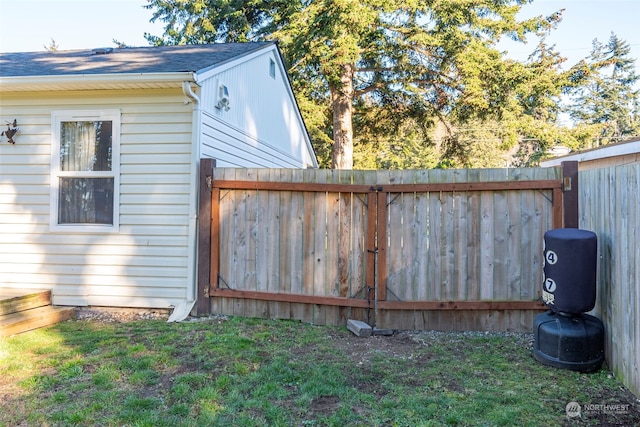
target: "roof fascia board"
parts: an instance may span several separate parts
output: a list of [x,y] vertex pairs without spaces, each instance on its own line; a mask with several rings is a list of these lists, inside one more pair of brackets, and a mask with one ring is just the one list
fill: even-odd
[[77,84],[86,88],[98,87],[102,85],[121,85],[136,84],[142,85],[149,84],[172,84],[176,83],[179,87],[185,81],[196,82],[194,73],[190,72],[172,73],[137,73],[115,74],[84,74],[62,75],[32,76],[10,77],[0,77],[0,89],[7,91],[18,88],[22,90],[30,85],[65,86],[72,84]]

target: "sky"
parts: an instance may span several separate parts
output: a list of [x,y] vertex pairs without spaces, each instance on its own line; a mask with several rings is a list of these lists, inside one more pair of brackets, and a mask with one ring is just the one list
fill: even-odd
[[[61,50],[84,49],[115,46],[111,40],[115,39],[130,46],[148,46],[144,36],[145,31],[158,36],[162,34],[162,23],[149,23],[153,12],[143,8],[147,0],[0,0],[0,52],[14,52],[41,51],[54,40]],[[635,60],[640,74],[640,0],[535,0],[522,8],[522,17],[542,14],[546,15],[564,8],[563,20],[548,40],[548,44],[556,44],[556,50],[568,59],[566,65],[571,66],[590,54],[594,38],[605,44],[612,32],[631,45],[631,55]],[[501,44],[501,48],[508,49],[510,56],[516,59],[524,59],[535,49],[536,41],[532,40],[525,45]]]

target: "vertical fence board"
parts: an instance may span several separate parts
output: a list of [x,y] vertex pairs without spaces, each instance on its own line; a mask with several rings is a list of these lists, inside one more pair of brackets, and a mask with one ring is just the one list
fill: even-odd
[[[446,249],[443,245],[443,233],[442,228],[443,216],[443,193],[434,191],[429,193],[429,238],[430,244],[429,257],[432,274],[430,283],[431,293],[434,300],[440,300],[447,297],[442,291],[443,284],[446,280],[446,276],[443,277],[442,262]],[[429,182],[441,182],[440,177],[437,173],[441,171],[429,171],[428,178]]]
[[[269,208],[272,206],[271,199],[275,196],[271,193],[266,191],[258,191],[255,199],[256,207],[256,283],[255,290],[265,292],[270,291],[269,286],[272,285],[272,276],[273,266],[269,263],[274,260],[270,255],[274,249],[274,226],[275,217],[274,212]],[[267,301],[256,301],[257,316],[270,318],[270,306]],[[270,173],[269,169],[258,169],[255,176],[257,181],[265,181],[269,179]]]
[[[229,272],[229,277],[234,288],[247,289],[256,289],[255,238],[256,229],[255,224],[256,216],[254,200],[257,191],[249,190],[243,190],[235,192],[233,231],[234,235],[234,270]],[[257,317],[255,301],[249,302],[239,301],[233,314],[249,317]],[[251,180],[255,175],[255,170],[237,169],[235,173],[235,180]]]
[[493,265],[494,275],[492,299],[501,300],[506,300],[508,297],[506,290],[508,282],[508,261],[509,257],[508,238],[508,230],[510,223],[507,195],[506,191],[497,191],[493,192],[494,220],[493,218],[494,227],[494,235],[492,259]]
[[[481,243],[480,227],[482,215],[481,206],[480,192],[476,191],[469,191],[467,195],[466,205],[467,225],[465,232],[466,238],[466,245],[462,252],[466,254],[467,264],[467,284],[466,295],[469,300],[477,300],[481,299],[481,292],[480,288],[481,280],[480,272],[481,258]],[[478,182],[480,179],[480,173],[476,170],[469,170],[467,178],[472,182]]]
[[[352,275],[350,295],[351,297],[368,300],[368,283],[367,276],[369,268],[374,269],[373,265],[369,266],[370,257],[368,256],[367,233],[369,229],[368,208],[369,198],[367,193],[361,193],[353,195],[353,214],[352,227],[353,231],[352,242],[352,252],[350,256],[352,260]],[[370,322],[374,319],[369,318],[370,313],[367,309],[351,308],[349,317],[355,319]],[[372,174],[366,174],[358,173],[354,175],[352,180],[353,184],[375,184]]]
[[[236,193],[231,191],[226,191],[221,194],[221,237],[220,242],[221,248],[226,249],[220,251],[220,281],[222,287],[230,286],[234,286],[231,275],[234,270],[235,239],[234,230],[234,214]],[[221,300],[220,307],[222,313],[233,315],[236,300],[231,298]],[[231,169],[224,169],[220,171],[222,172],[221,179],[235,179],[235,170]]]
[[[380,192],[359,189],[360,193],[328,191],[266,190],[220,190],[221,248],[229,248],[220,254],[221,274],[231,289],[284,294],[367,299],[367,273],[375,267],[365,245],[368,219],[375,218],[367,210],[374,200],[382,201],[379,214],[384,216],[378,239],[378,299],[390,301],[518,301],[535,299],[537,283],[531,284],[523,278],[540,268],[534,265],[540,258],[544,218],[551,218],[551,206],[545,197],[552,191],[518,190],[483,191],[412,191],[386,193],[383,187],[395,184],[481,182],[512,180],[551,179],[556,173],[523,171],[485,170],[379,171],[269,170],[223,170],[216,171],[217,178],[257,181],[362,184],[382,187]],[[530,329],[531,313],[506,314],[503,310],[412,310],[378,310],[376,324],[384,327],[450,329]],[[366,318],[369,309],[284,301],[249,301],[225,297],[214,303],[221,311],[232,314],[304,319],[319,324],[344,324],[347,317]]]
[[598,237],[597,303],[595,313],[605,323],[606,357],[608,366],[635,395],[640,395],[640,242],[640,203],[638,199],[640,179],[640,164],[588,170],[579,172],[580,179],[579,202],[580,210],[579,227],[594,231]]
[[636,395],[640,395],[640,282],[640,203],[636,197],[634,205],[633,200],[633,195],[638,195],[640,191],[640,167],[628,170],[628,181],[627,196],[631,201],[629,219],[631,232],[626,234],[629,258],[626,264],[628,281],[629,296],[628,300],[629,306],[629,311],[626,317],[627,321],[630,325],[629,339],[627,341],[625,351],[636,359],[632,361],[630,372],[627,375],[629,379],[627,382],[633,385]]
[[[387,203],[388,214],[387,231],[387,268],[388,272],[387,279],[387,300],[397,300],[402,301],[405,297],[402,287],[403,279],[403,250],[402,246],[403,212],[403,208],[402,193],[393,193],[389,195]],[[398,183],[399,176],[398,171],[388,171],[386,180],[389,182],[394,182]]]
[[[345,194],[341,192],[328,193],[327,238],[327,255],[329,260],[327,281],[326,295],[341,297],[345,296],[348,291],[347,285],[348,267],[348,261],[345,257],[347,249],[344,245],[348,243],[348,236],[343,235],[347,231],[347,207],[348,201]],[[343,313],[341,307],[322,307],[325,317],[338,324]],[[328,177],[328,182],[338,184],[348,180],[345,176],[348,171],[333,170]]]
[[[303,197],[303,246],[302,287],[302,293],[306,295],[314,295],[314,285],[316,277],[317,250],[316,245],[316,240],[317,236],[315,228],[318,213],[316,210],[316,193],[310,192],[304,192]],[[306,303],[302,309],[301,320],[311,323],[315,323],[313,306]],[[315,174],[311,173],[300,174],[302,182],[315,182]]]
[[[468,232],[469,212],[467,192],[458,192],[452,194],[453,204],[453,231],[451,232],[453,239],[453,246],[451,254],[454,258],[454,266],[453,283],[455,290],[456,300],[469,300],[467,293],[469,277],[467,267],[468,242],[469,236]],[[456,170],[454,173],[454,182],[468,182],[468,170]]]
[[[413,296],[418,300],[427,300],[431,299],[429,283],[429,199],[429,194],[424,192],[414,193],[414,209],[415,213],[414,222],[414,229],[415,237],[414,241],[415,259],[414,285],[416,289]],[[426,171],[415,171],[414,183],[426,182]]]
[[[329,193],[325,192],[316,192],[314,195],[314,210],[315,214],[313,218],[314,244],[314,272],[313,295],[322,296],[326,296],[327,281],[328,283],[327,274],[328,257],[327,250],[327,239],[328,207]],[[314,305],[314,322],[318,324],[328,324],[326,317],[326,311],[322,310],[319,306]],[[317,170],[314,174],[316,183],[326,183],[329,171],[325,170]]]
[[[406,192],[393,195],[396,201],[392,206],[397,202],[399,204],[395,224],[401,228],[396,230],[396,234],[400,236],[400,259],[398,276],[399,282],[396,284],[397,294],[400,300],[405,301],[410,301],[415,300],[415,289],[418,285],[414,279],[414,267],[417,255],[414,250],[415,246],[413,242],[415,237],[414,209],[415,197],[415,193],[411,192]],[[391,181],[400,184],[413,183],[413,177],[411,171],[395,171],[390,175]],[[397,321],[402,324],[414,325],[414,311],[402,310],[397,316]],[[390,211],[390,218],[392,224],[394,221],[394,213]]]
[[[494,195],[490,192],[480,192],[480,199],[481,218],[480,227],[480,254],[481,261],[479,270],[480,272],[480,299],[487,300],[493,299],[494,275],[494,234]],[[480,171],[480,179],[484,181],[490,178],[485,171]]]
[[[455,227],[455,193],[446,193],[441,194],[442,200],[441,211],[442,213],[440,226],[441,228],[441,253],[442,287],[441,294],[445,300],[457,300],[457,293],[455,274],[455,254],[454,250],[457,231]],[[436,171],[440,173],[439,182],[454,182],[454,170],[449,170],[445,171]]]

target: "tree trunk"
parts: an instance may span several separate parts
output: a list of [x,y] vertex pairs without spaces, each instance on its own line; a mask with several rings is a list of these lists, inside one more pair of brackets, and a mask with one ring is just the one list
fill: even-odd
[[340,70],[340,81],[339,85],[330,84],[332,100],[333,118],[333,136],[334,144],[332,154],[332,169],[353,169],[353,140],[352,109],[354,92],[353,85],[354,69],[353,65],[343,65]]

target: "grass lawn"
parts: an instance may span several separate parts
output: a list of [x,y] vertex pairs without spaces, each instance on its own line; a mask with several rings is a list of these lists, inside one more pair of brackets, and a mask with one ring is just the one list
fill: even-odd
[[[356,338],[345,328],[318,327],[297,322],[231,318],[213,318],[205,320],[170,324],[158,319],[120,323],[73,321],[0,340],[0,426],[315,426],[569,426],[594,425],[631,426],[640,424],[640,403],[605,369],[589,375],[546,367],[532,359],[530,335],[469,333],[402,332],[389,337]],[[568,417],[565,409],[570,401],[581,404],[580,416]]]

